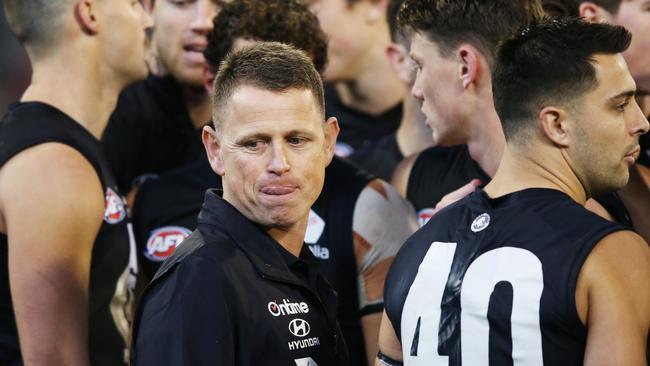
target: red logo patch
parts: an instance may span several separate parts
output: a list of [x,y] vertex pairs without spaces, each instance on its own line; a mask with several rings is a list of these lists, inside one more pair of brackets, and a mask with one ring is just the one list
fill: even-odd
[[169,257],[180,243],[191,234],[190,230],[183,227],[175,226],[167,226],[154,230],[148,239],[144,253],[147,258],[153,261],[161,262]]
[[436,212],[434,209],[430,208],[426,208],[421,210],[418,212],[418,222],[420,226],[421,227],[425,225],[435,213]]
[[120,222],[125,219],[127,214],[126,210],[126,206],[123,198],[110,188],[107,188],[105,195],[105,206],[104,219],[107,223],[112,224],[116,224]]

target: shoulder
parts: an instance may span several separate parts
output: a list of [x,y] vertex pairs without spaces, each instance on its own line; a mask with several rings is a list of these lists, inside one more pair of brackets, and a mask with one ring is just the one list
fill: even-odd
[[412,170],[415,163],[418,159],[422,153],[418,153],[407,157],[400,162],[395,169],[393,175],[391,182],[398,192],[404,197],[406,197],[408,186],[409,178]]

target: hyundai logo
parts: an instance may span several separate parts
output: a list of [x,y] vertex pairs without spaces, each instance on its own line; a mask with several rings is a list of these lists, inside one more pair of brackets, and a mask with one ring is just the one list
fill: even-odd
[[310,326],[308,322],[302,319],[293,319],[289,324],[289,330],[294,336],[299,337],[304,337],[308,335],[310,331]]

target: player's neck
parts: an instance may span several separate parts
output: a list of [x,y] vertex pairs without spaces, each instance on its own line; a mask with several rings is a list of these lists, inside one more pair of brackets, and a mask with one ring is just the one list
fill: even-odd
[[202,85],[200,86],[183,86],[181,87],[183,94],[185,103],[192,123],[195,128],[200,128],[211,121],[212,116],[212,112],[210,96]]
[[499,197],[514,192],[530,188],[545,188],[558,190],[564,192],[579,204],[584,205],[587,199],[585,190],[577,178],[570,169],[562,169],[561,158],[554,156],[554,152],[532,147],[518,149],[510,146],[505,146],[503,158],[499,167],[491,182],[485,188],[486,193],[491,197]]
[[266,230],[267,234],[273,238],[277,242],[286,250],[295,256],[299,257],[304,241],[307,225],[307,215],[304,219],[290,227],[286,228],[269,228]]
[[385,56],[382,54],[369,57],[368,63],[361,67],[354,80],[336,82],[335,87],[341,101],[346,106],[364,113],[372,115],[379,115],[396,106],[403,98],[405,91],[402,83],[392,69]]
[[32,61],[33,69],[32,82],[21,98],[22,102],[36,101],[43,102],[55,107],[69,116],[84,127],[99,140],[115,107],[119,93],[125,84],[107,77],[102,77],[102,71],[100,65],[91,61],[81,62],[74,62],[73,58],[79,58],[78,54],[74,56],[59,55],[41,60]]
[[423,150],[433,145],[433,141],[431,131],[425,126],[425,116],[421,113],[419,105],[412,96],[408,95],[404,98],[403,107],[403,113],[401,122],[396,134],[397,144],[402,155],[406,157]]
[[478,163],[482,170],[488,175],[492,177],[496,174],[498,168],[502,157],[505,145],[505,139],[499,119],[493,107],[482,108],[484,112],[476,119],[476,123],[472,127],[472,131],[467,131],[471,134],[467,144],[471,158]]

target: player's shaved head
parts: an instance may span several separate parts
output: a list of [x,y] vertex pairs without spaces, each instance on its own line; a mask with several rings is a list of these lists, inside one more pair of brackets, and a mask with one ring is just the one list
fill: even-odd
[[514,36],[503,42],[498,52],[498,60],[493,75],[493,94],[495,107],[501,120],[506,139],[510,141],[517,139],[524,143],[526,134],[520,131],[529,131],[540,110],[547,105],[562,105],[570,107],[586,93],[594,89],[598,84],[593,56],[597,54],[615,54],[624,52],[630,45],[631,35],[625,28],[601,23],[588,23],[581,19],[573,17],[557,17],[539,21],[525,27]]
[[75,0],[3,0],[5,15],[8,23],[20,42],[24,45],[32,52],[39,53],[43,53],[50,49],[54,45],[61,41],[61,30],[65,12],[71,10]]
[[324,120],[325,115],[324,100],[324,93],[320,75],[309,58],[304,51],[299,50],[292,46],[276,42],[262,42],[228,54],[219,69],[214,82],[213,105],[213,120],[216,131],[220,133],[222,125],[228,111],[227,104],[236,89],[244,85],[256,87],[265,90],[279,93],[292,89],[305,89],[311,91]]

